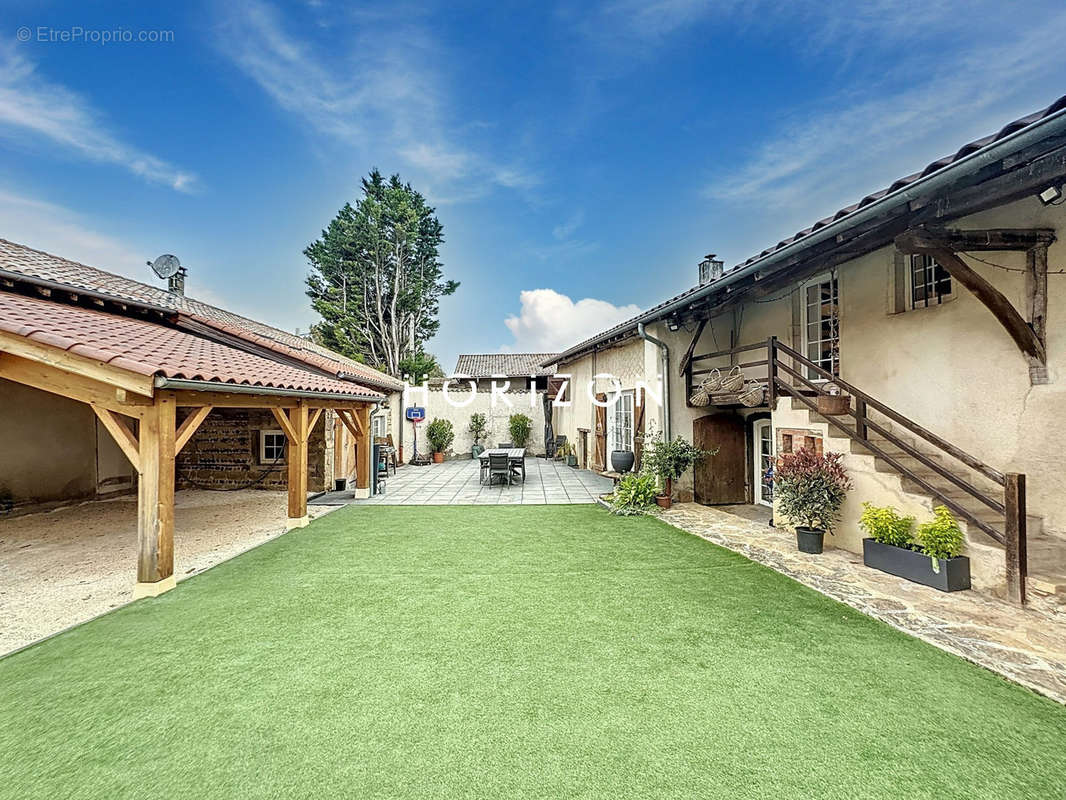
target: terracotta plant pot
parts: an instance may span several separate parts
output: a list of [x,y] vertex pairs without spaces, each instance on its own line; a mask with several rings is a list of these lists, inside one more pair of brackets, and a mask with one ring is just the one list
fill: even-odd
[[438,464],[443,463],[444,459],[444,453],[440,452],[433,452],[433,462]]
[[816,398],[818,413],[827,416],[836,416],[845,415],[850,412],[850,404],[851,398],[847,395],[820,395]]
[[656,496],[656,502],[659,507],[665,510],[669,510],[672,506],[672,501],[671,497],[667,496]]

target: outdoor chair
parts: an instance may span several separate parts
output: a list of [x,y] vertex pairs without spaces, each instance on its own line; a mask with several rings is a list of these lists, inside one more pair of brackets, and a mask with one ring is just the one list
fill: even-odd
[[501,442],[496,446],[500,449],[513,449],[514,447],[513,442]]
[[488,461],[489,485],[491,486],[495,478],[499,477],[510,485],[514,476],[510,468],[508,454],[504,454],[490,453]]

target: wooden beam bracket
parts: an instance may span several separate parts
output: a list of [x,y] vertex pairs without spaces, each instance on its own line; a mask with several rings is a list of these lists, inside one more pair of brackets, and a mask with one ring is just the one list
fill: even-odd
[[108,431],[137,472],[141,472],[140,446],[139,441],[121,415],[117,414],[109,409],[100,407],[96,405],[90,405],[97,417]]
[[923,228],[913,228],[896,237],[895,242],[898,249],[905,254],[925,253],[931,256],[955,279],[974,294],[992,313],[1026,356],[1046,366],[1046,354],[1044,345],[1032,327],[1015,308],[1008,298],[969,266],[958,256],[950,243],[941,240],[933,233]]

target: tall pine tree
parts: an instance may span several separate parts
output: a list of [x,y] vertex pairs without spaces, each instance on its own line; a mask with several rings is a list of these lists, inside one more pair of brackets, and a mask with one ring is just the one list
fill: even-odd
[[325,346],[379,368],[399,378],[404,360],[423,352],[424,345],[438,330],[439,299],[455,292],[459,283],[443,279],[443,266],[439,259],[439,248],[443,240],[443,227],[422,195],[395,175],[386,180],[376,168],[362,182],[363,196],[354,207],[346,203],[319,238],[303,251],[312,266],[306,282],[313,309],[323,318],[311,330],[316,339]]

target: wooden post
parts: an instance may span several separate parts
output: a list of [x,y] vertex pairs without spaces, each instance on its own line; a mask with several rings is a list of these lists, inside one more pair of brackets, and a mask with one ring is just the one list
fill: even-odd
[[[1026,288],[1027,317],[1031,328],[1039,341],[1046,349],[1047,285],[1047,255],[1048,247],[1046,243],[1037,246],[1027,251]],[[1031,385],[1048,384],[1049,378],[1046,363],[1029,355],[1029,368]]]
[[154,405],[141,415],[138,442],[139,477],[138,486],[138,582],[134,592],[134,598],[157,595],[174,587],[173,566],[175,451],[176,406],[173,398],[167,395],[159,395]]
[[334,445],[333,449],[334,455],[334,461],[333,476],[334,480],[342,479],[346,478],[347,474],[345,439],[345,428],[339,416],[335,414],[334,421]]
[[1006,575],[1008,598],[1019,605],[1025,605],[1026,595],[1027,559],[1026,524],[1026,491],[1025,474],[1006,473],[1005,477],[1004,504],[1006,509],[1005,520]]
[[290,410],[288,416],[292,434],[288,441],[288,529],[304,527],[308,524],[307,509],[309,416],[307,406],[301,401],[297,407]]
[[856,397],[855,410],[854,414],[856,422],[856,433],[862,441],[868,440],[868,428],[866,423],[867,417],[867,405],[865,399],[861,397]]
[[777,375],[777,336],[769,336],[767,344],[767,360],[768,380],[767,384],[768,398],[768,405],[771,412],[776,409],[777,389],[776,385]]
[[365,496],[369,496],[371,483],[376,466],[372,464],[373,453],[372,440],[370,434],[370,407],[364,404],[352,413],[358,429],[358,435],[356,441],[356,478],[357,496],[365,492]]

